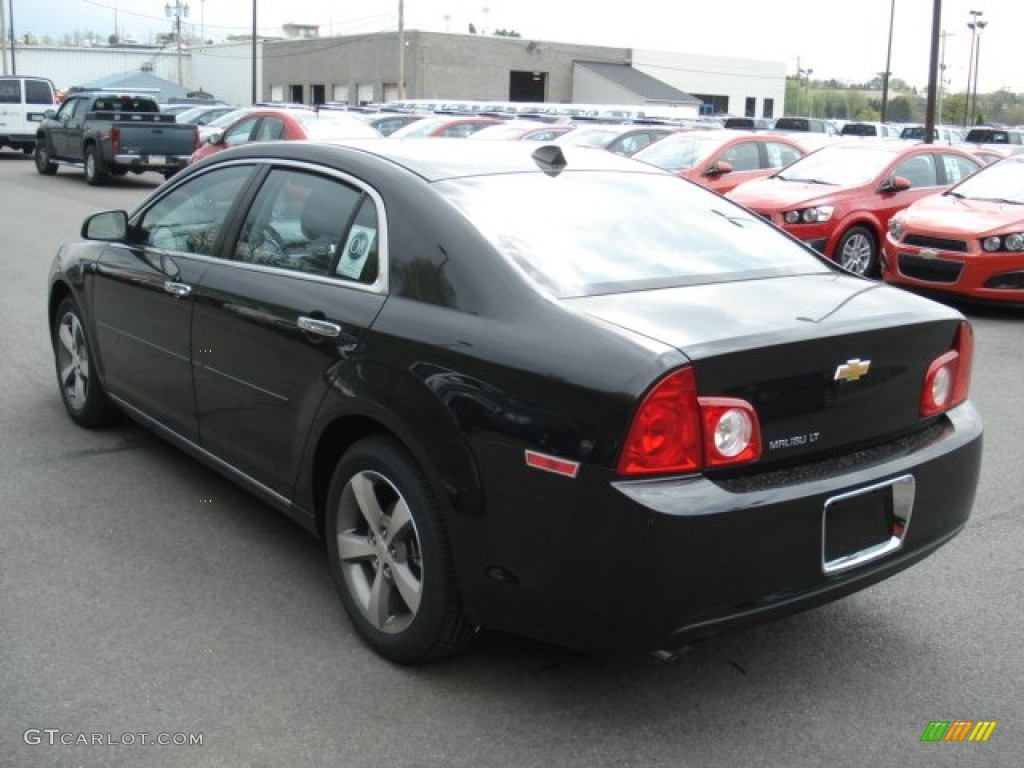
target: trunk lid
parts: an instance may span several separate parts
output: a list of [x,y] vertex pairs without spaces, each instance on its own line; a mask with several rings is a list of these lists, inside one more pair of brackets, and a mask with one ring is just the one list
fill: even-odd
[[571,299],[567,301],[579,311],[679,349],[692,363],[699,395],[739,397],[753,404],[760,421],[763,449],[759,464],[766,465],[839,453],[887,441],[927,426],[918,413],[926,370],[935,359],[952,347],[961,316],[946,307],[885,285],[837,274],[813,275],[742,281]]

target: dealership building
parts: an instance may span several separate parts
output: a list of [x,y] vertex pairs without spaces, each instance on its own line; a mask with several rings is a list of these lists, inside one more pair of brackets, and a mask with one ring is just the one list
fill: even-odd
[[179,76],[186,90],[204,90],[229,103],[251,104],[255,85],[256,100],[315,104],[334,101],[360,105],[398,99],[400,76],[404,80],[404,98],[641,105],[678,108],[697,114],[729,114],[754,117],[778,117],[784,113],[785,62],[640,49],[594,46],[485,35],[405,31],[401,47],[397,31],[355,36],[318,37],[316,26],[288,25],[280,39],[236,40],[215,44],[160,48],[58,48],[39,46],[18,46],[18,71],[51,78],[62,89],[114,73],[143,70],[176,82]]

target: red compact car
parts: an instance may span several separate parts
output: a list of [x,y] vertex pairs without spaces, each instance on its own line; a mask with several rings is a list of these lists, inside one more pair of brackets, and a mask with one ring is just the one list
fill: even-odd
[[896,213],[922,197],[940,190],[969,176],[981,167],[982,162],[971,154],[951,147],[881,140],[864,139],[844,141],[826,146],[810,154],[773,176],[744,184],[729,192],[728,197],[761,215],[834,260],[850,272],[863,275],[877,274],[880,247],[890,219]]
[[1024,303],[1024,156],[1015,156],[990,165],[944,193],[925,197],[890,219],[882,263],[882,276],[886,281],[925,290],[989,301]]
[[747,132],[725,129],[706,131],[684,131],[667,137],[633,155],[635,159],[651,164],[700,184],[722,194],[745,182],[767,175],[801,158],[806,153],[797,139],[761,132]]
[[279,109],[273,108],[262,109],[258,108],[246,112],[220,133],[213,134],[190,158],[190,164],[229,147],[257,141],[294,140],[314,139],[325,140],[352,138],[380,138],[380,133],[359,119],[341,112]]
[[465,138],[489,126],[502,124],[502,119],[480,116],[465,116],[437,115],[423,117],[418,121],[409,124],[393,132],[390,136],[397,139],[412,138]]

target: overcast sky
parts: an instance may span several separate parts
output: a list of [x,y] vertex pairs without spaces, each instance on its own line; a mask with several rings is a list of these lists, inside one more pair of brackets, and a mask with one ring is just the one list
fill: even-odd
[[[405,0],[406,28],[465,33],[471,21],[478,30],[513,29],[529,39],[715,54],[782,61],[791,75],[800,66],[813,70],[812,78],[864,81],[885,69],[891,0],[619,0],[613,3],[596,0]],[[981,36],[979,90],[989,91],[1002,87],[1024,93],[1024,71],[1019,50],[1024,29],[1024,0],[942,0],[942,27],[949,33],[945,48],[947,90],[965,90],[972,37],[967,25],[970,10],[982,11],[988,24]],[[165,0],[0,0],[6,8],[13,1],[15,32],[57,36],[80,29],[107,35],[114,31],[115,14],[119,31],[145,43],[156,33],[170,31],[172,21],[165,16]],[[282,23],[320,24],[322,34],[358,34],[397,29],[397,0],[258,0],[258,27],[263,34],[279,34]],[[896,0],[891,69],[893,76],[923,88],[927,82],[933,0]],[[189,0],[186,23],[213,39],[251,30],[251,3],[247,0]]]

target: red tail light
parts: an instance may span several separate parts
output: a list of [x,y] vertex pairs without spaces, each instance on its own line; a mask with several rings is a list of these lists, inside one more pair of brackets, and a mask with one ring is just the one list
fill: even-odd
[[114,153],[120,152],[120,130],[119,126],[115,124],[110,128],[110,136],[111,148]]
[[962,321],[958,328],[952,349],[940,356],[930,365],[926,374],[921,396],[919,412],[922,417],[930,417],[949,410],[965,401],[969,393],[973,356],[973,331],[968,322]]
[[731,398],[697,398],[694,374],[691,368],[682,368],[664,377],[644,397],[634,415],[616,470],[620,475],[629,476],[692,472],[708,467],[716,467],[755,460],[760,454],[760,434],[756,413],[751,405],[745,401]]

